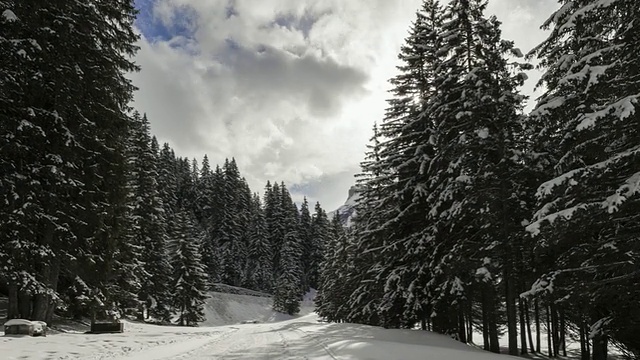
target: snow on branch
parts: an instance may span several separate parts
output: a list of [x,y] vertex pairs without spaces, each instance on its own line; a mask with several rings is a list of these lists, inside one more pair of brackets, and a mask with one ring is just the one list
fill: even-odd
[[635,105],[640,97],[640,95],[629,96],[622,99],[615,103],[608,106],[603,109],[593,113],[587,114],[582,114],[579,119],[580,123],[577,125],[576,130],[581,131],[594,126],[597,121],[611,114],[620,120],[623,120],[635,113]]
[[[583,6],[570,15],[568,19],[564,23],[558,30],[558,33],[563,33],[565,30],[574,28],[578,19],[584,16],[590,12],[600,8],[604,8],[609,7],[615,4],[619,0],[599,0],[591,4]],[[556,16],[553,22],[557,23],[560,17]],[[564,6],[569,5],[573,6],[573,2],[569,2]],[[563,7],[560,11],[555,14],[557,14],[565,8]]]
[[602,169],[607,167],[626,157],[640,154],[640,145],[618,154],[604,161],[580,168],[572,170],[546,182],[540,185],[536,193],[536,197],[542,198],[551,194],[555,187],[559,186],[571,181],[575,181],[574,178],[584,173],[584,172]]
[[533,236],[539,235],[541,226],[544,221],[547,221],[551,224],[560,217],[565,220],[568,220],[572,218],[576,211],[586,209],[589,207],[596,205],[599,205],[599,203],[584,203],[542,216],[542,212],[548,207],[545,206],[534,216],[539,219],[524,228]]
[[550,115],[550,110],[558,108],[564,105],[566,101],[564,97],[558,97],[545,103],[539,106],[531,112],[530,116],[534,117],[537,116],[546,116]]
[[624,184],[617,189],[615,193],[607,198],[603,203],[603,207],[610,213],[617,211],[619,206],[625,202],[628,198],[636,194],[640,194],[640,172],[637,172],[627,179]]
[[7,22],[11,22],[19,20],[18,19],[14,12],[9,9],[7,9],[3,11],[2,15]]

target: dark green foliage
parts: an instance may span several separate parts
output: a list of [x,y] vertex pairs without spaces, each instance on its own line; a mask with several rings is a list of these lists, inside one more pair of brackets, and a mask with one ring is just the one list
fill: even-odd
[[273,256],[272,249],[268,240],[267,224],[265,215],[261,205],[260,197],[255,193],[252,199],[252,204],[249,229],[248,228],[249,256],[247,260],[247,278],[245,282],[245,287],[269,293],[272,291],[273,276],[272,263]]
[[328,240],[330,223],[327,215],[319,203],[314,206],[314,212],[311,225],[311,237],[309,251],[309,259],[304,261],[309,261],[309,266],[307,276],[310,288],[318,289],[320,286],[320,269],[325,257],[326,244]]
[[0,40],[0,51],[3,59],[0,83],[1,123],[0,129],[2,178],[2,203],[0,233],[3,239],[15,239],[3,245],[8,267],[3,280],[12,288],[20,288],[22,304],[17,304],[17,292],[10,295],[12,312],[9,317],[19,316],[44,320],[52,317],[61,276],[75,279],[75,272],[83,268],[82,279],[96,299],[90,304],[98,304],[104,309],[114,307],[119,292],[126,292],[115,275],[125,267],[127,249],[124,218],[126,211],[125,151],[129,119],[127,112],[134,88],[124,74],[137,68],[129,59],[136,52],[135,42],[137,38],[132,28],[135,12],[131,1],[96,1],[85,2],[41,2],[1,1],[1,9],[15,14],[15,19],[0,18],[3,36]]
[[560,1],[562,7],[543,25],[551,30],[551,36],[531,52],[541,58],[541,68],[545,71],[540,82],[546,88],[531,116],[537,127],[536,144],[547,170],[545,181],[538,189],[538,210],[529,229],[536,237],[536,251],[539,256],[540,277],[529,293],[554,302],[563,308],[570,309],[570,321],[585,327],[593,337],[593,359],[606,359],[606,342],[611,338],[623,343],[631,352],[640,353],[640,343],[634,335],[639,331],[640,315],[633,309],[637,305],[639,276],[637,262],[640,198],[640,117],[637,106],[640,96],[639,59],[637,55],[640,46],[639,9],[636,1],[622,0],[606,2],[586,1]]
[[345,302],[351,292],[351,283],[349,277],[353,272],[350,269],[353,262],[354,255],[348,251],[349,249],[350,238],[347,234],[340,221],[340,215],[336,212],[331,222],[326,239],[326,245],[324,260],[320,265],[320,270],[319,289],[315,299],[316,311],[319,315],[330,321],[334,321],[345,320],[348,309]]
[[305,197],[300,209],[298,230],[297,231],[299,235],[302,251],[301,258],[303,271],[302,280],[302,288],[303,292],[307,292],[311,288],[317,288],[317,284],[312,282],[312,278],[315,277],[313,263],[313,255],[316,250],[316,245],[314,244],[313,233],[312,220],[307,199]]
[[220,277],[222,283],[240,287],[245,279],[246,261],[248,254],[248,243],[247,232],[251,208],[251,192],[245,180],[241,178],[235,160],[226,160],[223,168],[224,176],[221,189],[223,211],[219,229],[217,229],[217,243],[219,247],[221,264]]
[[208,282],[204,266],[202,264],[199,252],[203,235],[199,230],[191,214],[183,210],[175,215],[175,225],[171,237],[172,245],[171,250],[174,282],[173,287],[174,294],[173,299],[173,305],[178,314],[177,324],[181,326],[195,326],[204,319],[204,302],[207,297],[206,293]]
[[[514,268],[521,250],[519,241],[523,236],[522,221],[528,219],[531,193],[525,186],[528,173],[525,165],[524,118],[520,113],[523,99],[516,91],[525,77],[518,73],[529,66],[510,62],[507,57],[517,54],[512,43],[501,39],[498,20],[483,15],[487,2],[455,0],[442,9],[437,1],[424,1],[399,56],[403,63],[398,69],[400,74],[392,79],[392,98],[384,121],[374,135],[359,181],[361,196],[356,207],[357,215],[351,245],[349,240],[333,244],[334,252],[328,252],[326,279],[343,278],[324,283],[320,313],[332,321],[345,320],[394,327],[413,327],[416,323],[431,324],[434,330],[454,336],[466,343],[475,303],[483,304],[483,315],[494,327],[483,329],[495,335],[489,348],[498,352],[496,322],[500,299],[496,294],[504,292],[510,329],[516,324]],[[511,352],[517,351],[517,344],[511,343]]]
[[[150,135],[149,120],[129,107],[135,88],[125,74],[138,69],[131,60],[137,49],[132,24],[136,16],[132,0],[69,2],[39,2],[0,0],[0,58],[0,254],[0,287],[9,291],[9,316],[49,321],[57,309],[66,309],[65,315],[76,317],[91,316],[93,320],[135,315],[167,323],[176,309],[181,313],[180,323],[191,326],[202,320],[201,297],[209,285],[204,275],[193,275],[204,267],[209,279],[271,292],[285,236],[290,233],[303,233],[306,256],[315,248],[310,245],[310,216],[306,210],[302,227],[297,210],[283,184],[277,186],[265,209],[251,192],[233,159],[213,171],[206,155],[198,170],[198,161],[178,158],[167,143],[162,146]],[[308,264],[294,273],[298,296],[309,283],[300,279],[313,268]],[[279,276],[303,255],[295,252],[278,269]],[[277,231],[266,214],[277,213]]]
[[425,0],[400,54],[400,74],[392,79],[392,96],[384,122],[376,129],[358,180],[360,194],[351,235],[328,243],[317,301],[318,313],[330,321],[351,321],[388,327],[420,327],[449,334],[464,342],[471,342],[474,328],[483,331],[484,349],[499,352],[498,334],[506,324],[510,354],[526,353],[530,319],[547,322],[550,356],[564,355],[567,332],[574,327],[581,335],[582,358],[606,359],[609,342],[621,343],[629,354],[638,355],[640,344],[632,334],[638,331],[637,293],[638,209],[640,169],[637,104],[640,99],[638,5],[632,0],[594,1],[560,1],[562,6],[543,26],[551,29],[551,36],[531,53],[540,57],[545,91],[529,118],[521,115],[523,98],[517,91],[531,66],[512,61],[521,55],[511,42],[502,40],[498,20],[485,17],[486,0],[452,0],[442,9],[437,1]]
[[141,117],[136,113],[130,134],[129,155],[129,169],[131,197],[130,202],[131,242],[140,248],[141,252],[138,258],[142,263],[141,270],[140,288],[137,293],[142,306],[140,316],[151,316],[163,322],[169,322],[171,314],[170,300],[171,296],[170,282],[172,270],[168,260],[167,245],[168,240],[166,228],[165,209],[158,185],[158,141],[150,137],[149,123],[146,116]]
[[301,259],[302,251],[299,235],[296,231],[291,231],[286,234],[282,244],[280,259],[281,270],[276,279],[273,300],[273,310],[291,315],[297,314],[300,309],[300,302],[302,299],[301,285],[302,273]]

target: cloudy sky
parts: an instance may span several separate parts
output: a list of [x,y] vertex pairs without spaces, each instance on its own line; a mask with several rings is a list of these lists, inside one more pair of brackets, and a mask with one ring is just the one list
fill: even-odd
[[[397,54],[421,0],[135,0],[140,12],[136,25],[142,35],[136,60],[143,70],[131,76],[138,87],[134,107],[148,115],[153,133],[163,142],[169,142],[179,155],[200,159],[207,153],[213,164],[222,163],[226,157],[235,157],[242,173],[254,191],[262,191],[267,180],[285,181],[297,200],[306,195],[313,202],[319,200],[327,210],[333,210],[346,200],[347,190],[354,182],[374,122],[383,119],[388,79],[396,74]],[[496,15],[503,23],[504,38],[513,40],[525,53],[544,39],[545,33],[538,28],[557,6],[557,0],[490,0],[488,13]],[[537,74],[532,74],[525,91],[531,93]]]

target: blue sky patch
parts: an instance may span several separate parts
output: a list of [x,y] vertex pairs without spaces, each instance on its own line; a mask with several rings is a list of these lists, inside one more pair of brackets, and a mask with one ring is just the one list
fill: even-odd
[[290,13],[278,14],[272,24],[279,26],[284,27],[290,30],[296,30],[301,32],[306,39],[308,37],[311,30],[314,25],[322,16],[327,15],[323,13],[319,14],[314,14],[308,11],[304,11],[306,12],[300,17]]
[[135,24],[146,38],[153,42],[158,41],[168,41],[176,37],[182,37],[191,40],[193,40],[197,25],[198,16],[194,8],[186,6],[182,6],[175,9],[169,24],[154,15],[154,7],[159,0],[135,0],[135,5],[139,12]]
[[239,16],[239,14],[236,8],[236,1],[234,0],[228,0],[227,5],[225,8],[226,14],[226,18],[228,19],[234,16]]

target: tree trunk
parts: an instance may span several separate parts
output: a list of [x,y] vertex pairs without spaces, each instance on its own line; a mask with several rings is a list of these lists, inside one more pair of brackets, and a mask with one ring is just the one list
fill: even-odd
[[527,340],[526,336],[527,332],[526,330],[527,326],[525,319],[525,307],[523,299],[520,297],[518,301],[519,307],[520,333],[521,346],[521,350],[520,354],[528,354],[527,344]]
[[551,335],[552,333],[551,342],[553,345],[553,354],[556,358],[560,353],[560,336],[558,336],[560,330],[558,324],[558,311],[555,305],[552,304],[548,307],[551,311]]
[[482,323],[483,345],[483,350],[490,351],[489,325],[488,317],[489,313],[488,298],[487,291],[485,287],[489,285],[483,285],[481,290],[482,294],[481,300],[482,312]]
[[425,331],[427,330],[427,326],[425,317],[422,317],[421,322],[421,330]]
[[459,341],[466,344],[467,343],[466,322],[464,314],[464,304],[460,304],[459,306],[458,323],[458,333]]
[[488,308],[488,316],[487,318],[489,330],[490,351],[496,353],[500,353],[500,349],[498,331],[496,311],[496,301],[495,290],[492,285],[489,284],[488,287],[489,291]]
[[519,352],[518,347],[517,318],[515,302],[515,296],[514,279],[511,278],[511,274],[509,270],[505,270],[504,276],[506,309],[507,315],[508,338],[509,354],[518,356]]
[[534,347],[534,344],[532,334],[531,327],[529,303],[527,300],[523,300],[523,302],[525,306],[525,312],[526,324],[529,342],[530,350],[531,353],[536,353],[536,351]]
[[560,338],[561,342],[562,354],[565,358],[567,356],[566,341],[566,325],[564,313],[564,310],[561,308],[559,312],[560,318]]
[[579,323],[580,337],[581,360],[590,360],[590,355],[588,347],[588,337],[584,322]]
[[607,343],[608,341],[607,336],[599,332],[593,336],[593,360],[607,360]]
[[20,314],[18,296],[18,287],[16,283],[10,280],[8,286],[8,305],[7,320],[18,318]]
[[45,293],[41,293],[34,296],[32,316],[31,317],[32,320],[46,321],[47,314],[49,310],[51,300],[50,295]]
[[44,321],[48,324],[51,324],[53,319],[54,314],[56,307],[54,302],[52,305],[53,306],[50,306],[48,311],[46,315],[46,320]]
[[19,291],[18,300],[19,300],[18,304],[19,308],[19,318],[27,319],[31,320],[32,306],[32,299],[30,295],[22,291]]
[[467,342],[473,344],[473,315],[472,317],[473,311],[473,301],[469,300],[467,304],[468,304],[467,309],[467,321],[468,319],[467,328]]
[[498,328],[496,320],[495,312],[493,312],[489,318],[489,329],[490,347],[490,351],[496,353],[500,353],[500,349],[498,332]]
[[540,315],[539,302],[537,298],[534,301],[535,322],[536,324],[536,353],[541,353],[541,338],[540,319]]
[[550,306],[547,305],[546,307],[545,305],[546,315],[547,338],[548,351],[548,355],[550,358],[554,357],[552,340],[553,334],[552,335],[553,332],[551,326],[551,315]]

